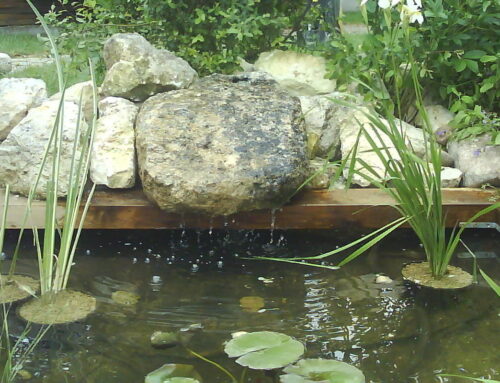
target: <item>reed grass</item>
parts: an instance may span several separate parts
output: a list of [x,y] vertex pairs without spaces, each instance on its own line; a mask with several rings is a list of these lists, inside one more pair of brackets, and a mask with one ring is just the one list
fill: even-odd
[[[40,165],[38,174],[28,195],[27,208],[23,221],[23,228],[30,221],[31,211],[31,205],[37,192],[43,170],[48,166],[51,171],[49,180],[46,187],[46,204],[43,241],[39,234],[38,228],[32,225],[38,261],[41,291],[42,295],[49,293],[56,293],[66,288],[70,274],[76,249],[86,214],[95,189],[95,183],[92,187],[88,195],[81,215],[79,214],[83,199],[90,161],[90,151],[92,146],[94,130],[97,112],[97,95],[93,65],[89,62],[90,74],[94,87],[94,98],[93,102],[94,116],[86,131],[83,130],[81,99],[80,104],[69,173],[68,190],[65,205],[64,223],[59,227],[56,214],[59,205],[58,194],[60,183],[60,175],[64,120],[64,97],[65,87],[62,62],[56,47],[54,39],[42,16],[30,0],[26,0],[39,20],[48,37],[54,58],[61,97],[54,124]],[[14,268],[19,252],[21,239],[25,229],[21,229],[14,256],[13,264]]]
[[[395,118],[392,111],[401,109],[401,101],[397,93],[395,105],[385,105],[384,114],[385,119],[375,112],[341,100],[331,100],[353,109],[362,115],[372,127],[373,137],[358,120],[362,137],[370,144],[370,152],[374,153],[385,169],[385,173],[381,174],[372,166],[357,156],[358,137],[354,150],[348,155],[349,161],[343,161],[340,168],[348,170],[347,186],[351,184],[352,175],[357,174],[373,185],[390,195],[395,201],[394,207],[401,214],[400,218],[367,236],[333,251],[311,257],[295,258],[280,258],[256,257],[256,259],[305,264],[318,267],[338,268],[351,261],[377,243],[403,224],[408,223],[422,243],[433,277],[438,279],[444,276],[453,255],[459,243],[461,235],[469,223],[473,222],[483,215],[500,208],[500,203],[495,203],[477,213],[460,227],[455,227],[449,236],[446,227],[446,217],[443,210],[441,183],[441,174],[442,164],[440,147],[433,135],[423,101],[422,91],[418,75],[418,64],[413,57],[409,32],[406,33],[409,50],[409,74],[416,102],[416,107],[424,121],[423,133],[426,144],[423,158],[418,157],[409,146],[402,121]],[[366,242],[336,266],[326,266],[305,262],[312,260],[317,260],[338,254],[364,242]]]
[[[1,312],[2,318],[0,332],[0,365],[1,369],[0,376],[0,383],[7,383],[14,382],[20,370],[21,370],[31,354],[45,335],[50,326],[42,326],[37,332],[27,348],[22,342],[31,332],[32,327],[29,322],[18,336],[16,341],[12,342],[10,336],[10,331],[8,318],[11,311],[11,304],[2,304],[2,308]],[[9,203],[9,185],[6,185],[5,192],[5,197],[3,203],[4,207],[0,225],[0,253],[3,251],[4,239]],[[3,288],[4,279],[0,278],[0,289]]]

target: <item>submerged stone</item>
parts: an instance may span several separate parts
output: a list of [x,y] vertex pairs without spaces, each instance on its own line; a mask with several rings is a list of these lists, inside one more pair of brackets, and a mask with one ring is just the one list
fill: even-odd
[[112,293],[111,297],[114,302],[119,304],[128,306],[137,304],[140,298],[141,297],[137,294],[132,292],[119,290]]
[[241,211],[277,207],[285,203],[305,178],[307,170],[305,135],[299,101],[282,90],[272,80],[243,74],[236,76],[212,75],[201,80],[189,89],[160,94],[149,99],[141,106],[136,125],[136,143],[140,175],[146,195],[166,211],[178,213],[200,213],[210,215],[227,215]]
[[151,336],[150,340],[151,344],[154,348],[161,349],[173,347],[179,344],[179,338],[178,334],[172,332],[156,331]]

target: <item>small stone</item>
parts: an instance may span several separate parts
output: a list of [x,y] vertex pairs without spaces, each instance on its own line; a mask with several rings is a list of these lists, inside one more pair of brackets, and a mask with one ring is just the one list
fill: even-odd
[[151,336],[150,340],[153,347],[159,349],[171,348],[179,344],[178,334],[171,332],[155,331]]
[[390,277],[383,275],[378,275],[376,278],[375,283],[380,284],[388,284],[393,282],[393,281]]
[[444,188],[454,188],[458,187],[462,179],[463,173],[461,170],[453,168],[447,167],[443,167],[441,171],[441,186]]
[[123,305],[129,306],[134,305],[139,301],[140,297],[138,294],[131,292],[120,290],[113,292],[111,297],[114,302],[118,304]]

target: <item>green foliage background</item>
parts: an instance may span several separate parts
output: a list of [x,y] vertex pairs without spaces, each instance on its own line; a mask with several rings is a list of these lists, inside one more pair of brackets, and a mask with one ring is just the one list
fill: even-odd
[[[427,0],[422,2],[425,19],[423,25],[411,25],[413,55],[419,66],[420,80],[425,90],[456,113],[457,137],[462,138],[487,132],[492,133],[498,137],[498,119],[495,114],[500,112],[499,98],[500,94],[500,0]],[[367,1],[368,22],[372,32],[359,44],[354,43],[341,34],[332,41],[332,48],[330,52],[331,76],[346,86],[355,79],[363,84],[360,88],[371,101],[393,105],[394,112],[407,120],[411,120],[414,101],[411,91],[408,62],[409,48],[402,33],[389,29],[384,14],[375,0]],[[392,13],[392,21],[400,18],[395,9]]]
[[[103,42],[108,36],[118,32],[136,32],[141,34],[156,46],[170,50],[186,60],[202,75],[215,72],[230,72],[237,68],[239,57],[249,60],[254,60],[260,52],[280,46],[285,39],[283,31],[292,26],[300,19],[307,2],[303,0],[169,0],[85,0],[83,5],[68,4],[68,0],[61,0],[61,6],[53,8],[45,17],[53,25],[58,26],[62,32],[58,39],[60,48],[71,52],[78,64],[84,62],[89,54],[99,65]],[[65,11],[69,5],[73,11]]]

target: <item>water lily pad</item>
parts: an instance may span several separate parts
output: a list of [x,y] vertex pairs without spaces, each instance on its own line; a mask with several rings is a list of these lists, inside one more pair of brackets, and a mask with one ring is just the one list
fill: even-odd
[[255,332],[244,334],[233,339],[226,344],[225,351],[230,357],[240,357],[235,361],[240,365],[254,369],[265,370],[280,368],[294,362],[302,356],[305,350],[302,343],[284,334],[266,331]]
[[362,372],[358,369],[346,363],[334,360],[320,359],[303,359],[296,363],[295,365],[286,367],[284,371],[287,375],[280,375],[280,383],[311,383],[315,382],[332,383],[365,383],[365,378]]
[[149,373],[145,378],[145,383],[201,383],[201,377],[196,371],[193,366],[184,364],[165,364],[159,368]]

